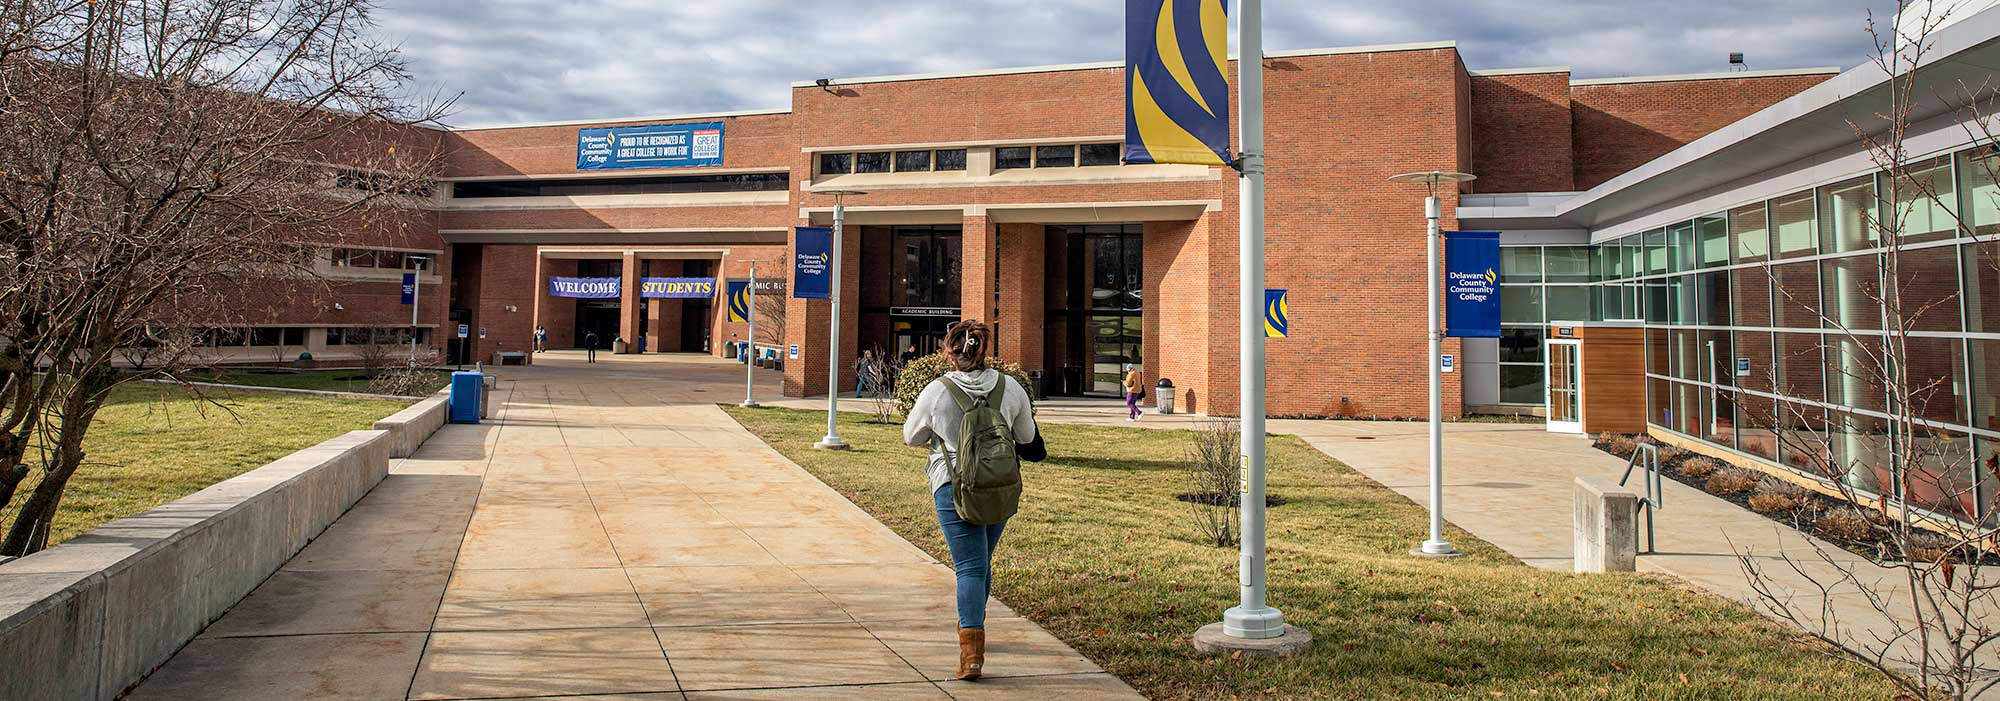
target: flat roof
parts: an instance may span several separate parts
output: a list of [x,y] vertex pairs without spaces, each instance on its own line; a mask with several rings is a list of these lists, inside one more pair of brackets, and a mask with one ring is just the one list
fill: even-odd
[[1641,83],[1693,81],[1813,75],[1837,75],[1843,71],[1838,67],[1809,67],[1807,68],[1754,70],[1641,76],[1576,79],[1571,81],[1571,86],[1590,86]]
[[[836,78],[827,78],[831,85],[848,85],[1026,74],[1122,68],[1124,60],[970,70]],[[1457,47],[1454,41],[1421,42],[1273,51],[1265,51],[1265,58],[1280,58],[1422,50]],[[793,88],[811,88],[819,86],[816,79],[791,83]],[[1239,57],[1232,55],[1232,60]]]
[[640,122],[666,122],[748,116],[788,114],[793,110],[786,108],[776,108],[692,113],[595,119],[585,119],[481,125],[462,127],[446,127],[447,131],[460,132],[507,129],[618,124]]

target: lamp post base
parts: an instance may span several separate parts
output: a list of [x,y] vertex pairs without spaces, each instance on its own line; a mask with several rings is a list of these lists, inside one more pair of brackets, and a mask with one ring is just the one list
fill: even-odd
[[1446,541],[1425,541],[1420,547],[1410,550],[1411,554],[1421,557],[1437,559],[1448,559],[1461,557],[1465,554],[1456,550]]
[[838,436],[829,436],[814,444],[814,448],[824,450],[844,451],[851,449],[851,446],[842,441]]
[[757,401],[747,399],[739,404],[740,407],[747,408],[758,408],[761,406]]
[[1228,635],[1224,631],[1225,623],[1212,623],[1201,628],[1193,636],[1192,643],[1197,651],[1206,654],[1239,654],[1258,657],[1284,657],[1294,655],[1304,651],[1310,647],[1313,637],[1308,631],[1289,625],[1283,625],[1280,634],[1275,637],[1257,638],[1245,638]]

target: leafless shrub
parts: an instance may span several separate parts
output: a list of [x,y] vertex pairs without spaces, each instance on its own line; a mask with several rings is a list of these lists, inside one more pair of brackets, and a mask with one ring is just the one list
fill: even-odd
[[1874,540],[1874,526],[1870,519],[1852,510],[1844,508],[1835,508],[1824,513],[1814,519],[1813,523],[1815,527],[1833,537],[1855,542],[1869,542]]
[[1241,462],[1239,449],[1241,434],[1240,423],[1225,419],[1210,419],[1196,428],[1185,454],[1184,471],[1190,491],[1181,498],[1189,507],[1190,521],[1204,541],[1217,547],[1231,547],[1237,543],[1238,499]]
[[1678,466],[1677,470],[1680,475],[1693,479],[1704,479],[1709,477],[1722,467],[1721,463],[1714,459],[1705,457],[1696,457],[1684,461]]
[[1600,449],[1622,458],[1628,458],[1639,449],[1638,444],[1631,436],[1607,433],[1599,436],[1596,442]]
[[1706,478],[1703,484],[1704,490],[1717,495],[1731,495],[1749,492],[1759,484],[1760,474],[1750,470],[1730,467],[1717,470]]
[[1749,500],[1751,508],[1759,513],[1772,513],[1790,511],[1798,508],[1804,504],[1809,494],[1808,490],[1794,483],[1771,476],[1766,476],[1758,484],[1754,493]]
[[369,380],[369,391],[373,393],[406,396],[421,396],[435,393],[443,383],[440,375],[435,369],[441,361],[437,353],[426,351],[413,360],[409,360],[402,366],[380,372]]

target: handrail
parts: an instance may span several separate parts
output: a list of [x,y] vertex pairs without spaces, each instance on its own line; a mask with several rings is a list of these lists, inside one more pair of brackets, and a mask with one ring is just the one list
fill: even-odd
[[[1631,476],[1634,469],[1639,467],[1643,455],[1646,474],[1641,478],[1645,488],[1645,496],[1639,503],[1639,509],[1644,512],[1646,519],[1646,548],[1641,552],[1654,553],[1656,546],[1656,537],[1654,529],[1654,514],[1663,507],[1663,479],[1657,446],[1646,443],[1639,443],[1638,448],[1628,460],[1628,466],[1619,483],[1623,487]],[[1635,531],[1635,548],[1637,547],[1638,535]]]

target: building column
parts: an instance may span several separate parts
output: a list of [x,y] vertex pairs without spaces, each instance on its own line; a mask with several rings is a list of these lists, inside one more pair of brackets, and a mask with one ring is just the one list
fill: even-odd
[[[680,333],[682,312],[685,302],[678,299],[645,299],[648,331],[646,352],[678,352],[682,350],[680,346]],[[651,273],[657,276],[678,276],[684,272],[683,262],[676,260],[655,260],[650,263]]]
[[998,271],[997,258],[998,231],[986,216],[965,216],[962,227],[961,318],[979,320],[991,325],[995,320],[995,287]]
[[620,319],[618,336],[627,341],[626,353],[639,352],[638,339],[642,305],[639,295],[640,281],[639,259],[635,253],[627,252],[623,254],[623,261],[620,291]]
[[996,227],[998,234],[997,286],[998,300],[993,322],[996,327],[996,354],[1005,361],[1019,364],[1023,370],[1044,370],[1046,363],[1044,344],[1046,235],[1042,224],[1001,224]]

